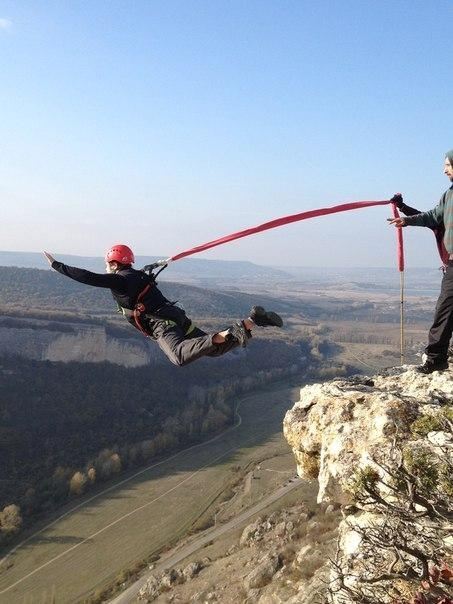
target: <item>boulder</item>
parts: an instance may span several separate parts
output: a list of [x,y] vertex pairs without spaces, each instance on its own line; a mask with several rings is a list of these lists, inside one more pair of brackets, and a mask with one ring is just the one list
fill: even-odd
[[270,582],[277,571],[280,565],[278,556],[274,554],[267,554],[261,561],[258,566],[251,571],[246,577],[244,581],[244,584],[247,590],[255,588],[261,588]]

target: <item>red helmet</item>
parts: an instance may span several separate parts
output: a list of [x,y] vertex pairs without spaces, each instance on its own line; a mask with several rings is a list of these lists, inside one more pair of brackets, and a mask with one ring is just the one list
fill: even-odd
[[112,246],[106,253],[105,258],[105,262],[111,262],[115,261],[124,264],[131,264],[135,262],[134,252],[128,246],[121,244]]

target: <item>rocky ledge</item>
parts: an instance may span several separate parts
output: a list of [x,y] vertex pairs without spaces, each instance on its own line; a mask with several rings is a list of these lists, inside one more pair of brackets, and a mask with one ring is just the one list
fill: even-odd
[[373,377],[358,376],[307,386],[301,389],[300,399],[284,418],[284,434],[294,453],[299,475],[304,478],[317,478],[319,483],[318,502],[342,505],[343,517],[339,530],[337,554],[330,564],[330,578],[319,601],[340,604],[360,602],[367,604],[453,604],[453,371],[436,372],[427,376],[416,373],[413,367],[404,366],[386,370]]
[[[303,478],[299,501],[293,505],[258,518],[244,528],[238,542],[214,559],[207,557],[183,568],[161,573],[151,578],[141,591],[139,601],[157,604],[210,603],[239,604],[453,604],[453,375],[451,371],[424,376],[416,373],[412,366],[387,370],[375,376],[357,376],[306,386],[300,390],[300,399],[285,416],[284,433],[294,452],[299,475]],[[312,485],[318,487],[317,504],[312,495]]]

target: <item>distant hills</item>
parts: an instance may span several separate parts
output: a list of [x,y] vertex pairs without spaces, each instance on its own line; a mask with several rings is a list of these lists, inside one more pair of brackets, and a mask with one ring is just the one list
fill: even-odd
[[[55,310],[91,314],[102,314],[115,312],[116,306],[109,290],[87,286],[76,282],[54,271],[0,266],[0,305],[15,309],[21,308],[26,309]],[[219,292],[190,285],[166,281],[159,284],[165,296],[172,301],[180,301],[189,314],[206,317],[240,317],[249,311],[252,305],[258,303],[271,306],[275,311],[294,313],[300,312],[300,302],[276,299],[265,295],[258,296],[236,291],[232,292],[224,291]]]
[[[186,258],[171,264],[167,272],[162,273],[162,279],[181,282],[196,283],[200,285],[221,283],[225,279],[230,281],[242,279],[253,280],[265,279],[282,280],[288,277],[286,270],[262,266],[246,261],[232,261],[210,260],[195,258]],[[42,253],[0,251],[0,266],[42,269],[48,268],[48,264]],[[77,266],[96,272],[104,272],[105,268],[103,257],[76,256],[72,255],[57,255],[58,260],[70,265]],[[139,268],[165,258],[165,256],[138,256],[134,267]]]
[[[307,292],[312,288],[334,289],[341,285],[341,290],[384,291],[399,289],[400,283],[399,275],[396,268],[374,267],[320,267],[288,266],[272,267],[259,265],[246,261],[234,261],[212,260],[197,258],[186,258],[170,264],[159,276],[159,282],[168,281],[195,285],[212,289],[223,289],[252,290],[267,286],[291,284],[302,284]],[[422,295],[437,295],[440,284],[440,272],[435,265],[433,268],[418,268],[408,267],[405,272],[407,289]],[[0,266],[36,269],[48,269],[48,264],[42,253],[0,251]],[[58,259],[65,263],[97,272],[105,272],[103,257],[97,257],[66,255],[57,255]],[[135,266],[139,268],[161,259],[166,256],[138,256]]]

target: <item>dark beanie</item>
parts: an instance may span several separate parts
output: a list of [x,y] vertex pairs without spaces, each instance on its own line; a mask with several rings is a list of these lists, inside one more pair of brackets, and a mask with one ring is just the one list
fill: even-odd
[[453,166],[453,149],[450,150],[446,152],[446,158],[448,158],[451,165]]

